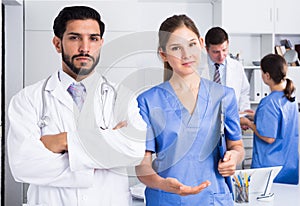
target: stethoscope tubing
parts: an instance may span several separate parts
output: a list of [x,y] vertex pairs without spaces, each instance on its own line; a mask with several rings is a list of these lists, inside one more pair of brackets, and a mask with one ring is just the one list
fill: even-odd
[[[103,130],[108,129],[108,125],[105,119],[104,111],[107,98],[108,90],[106,89],[107,90],[102,89],[107,86],[108,87],[113,91],[113,97],[112,108],[112,112],[114,109],[116,100],[116,96],[117,96],[115,88],[110,84],[104,76],[102,76],[104,82],[102,82],[101,87],[101,99],[103,107],[102,111],[102,115],[104,127],[100,126],[101,129]],[[41,129],[47,126],[50,120],[50,118],[46,115],[46,111],[45,111],[47,106],[46,101],[45,92],[46,94],[46,87],[48,82],[51,77],[51,74],[45,81],[43,84],[41,92],[42,92],[42,111],[40,119],[37,124],[38,124],[39,128]],[[105,96],[104,98],[103,100],[103,96]]]

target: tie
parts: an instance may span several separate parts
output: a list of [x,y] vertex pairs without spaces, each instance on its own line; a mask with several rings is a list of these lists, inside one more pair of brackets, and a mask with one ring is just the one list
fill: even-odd
[[84,100],[86,96],[86,91],[85,86],[81,83],[78,84],[72,83],[67,90],[72,97],[80,112],[82,107],[82,106],[84,102]]
[[214,80],[213,81],[217,83],[221,84],[221,82],[219,68],[220,65],[217,63],[215,63],[215,69]]

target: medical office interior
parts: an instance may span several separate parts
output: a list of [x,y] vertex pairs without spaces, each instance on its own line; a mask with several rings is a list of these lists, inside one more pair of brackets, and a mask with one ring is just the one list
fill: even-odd
[[[250,95],[252,109],[256,108],[261,98],[269,93],[268,87],[262,82],[259,67],[254,65],[253,61],[258,61],[265,55],[269,53],[275,53],[275,49],[279,49],[283,54],[289,49],[297,49],[300,53],[300,20],[298,16],[300,5],[299,0],[167,0],[99,0],[95,1],[83,0],[79,1],[71,0],[66,1],[50,0],[2,0],[1,52],[1,138],[1,206],[20,206],[26,199],[26,185],[14,182],[8,166],[5,146],[8,124],[6,111],[11,97],[22,88],[48,76],[60,66],[60,57],[56,52],[52,44],[53,33],[52,28],[53,19],[61,8],[68,5],[88,5],[97,9],[101,14],[106,26],[105,40],[98,69],[105,71],[105,75],[111,82],[123,82],[131,75],[136,78],[131,80],[145,88],[163,81],[163,65],[156,54],[157,42],[156,35],[160,24],[165,18],[174,14],[186,14],[194,20],[203,36],[211,26],[222,26],[229,34],[229,52],[243,64],[251,87]],[[126,45],[126,41],[134,39],[136,34],[143,32],[149,32],[155,34],[152,39],[148,39],[147,48],[138,48],[130,53],[120,53],[112,59],[111,54],[118,48],[123,49]],[[300,102],[300,69],[299,62],[290,62],[288,77],[292,79],[296,85],[296,95]],[[246,159],[241,167],[248,168],[251,162],[252,142],[252,133],[246,131],[243,136],[246,152]],[[285,190],[283,194],[276,194],[274,205],[277,205],[277,196],[293,202],[293,206],[299,199],[299,194],[291,198],[288,193],[299,192],[299,185],[291,188],[282,185],[281,190]],[[131,186],[138,183],[135,178],[130,178]],[[283,42],[288,42],[291,48],[286,48]]]

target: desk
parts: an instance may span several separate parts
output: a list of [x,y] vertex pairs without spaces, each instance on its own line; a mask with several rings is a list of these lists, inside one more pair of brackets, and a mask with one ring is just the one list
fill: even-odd
[[257,206],[289,206],[298,205],[300,202],[300,185],[291,185],[283,184],[273,183],[271,191],[272,192],[274,193],[274,200],[269,202],[261,201],[256,200],[256,197],[260,194],[250,194],[250,202],[248,203],[235,203],[235,206],[242,206],[246,205]]
[[[300,185],[293,185],[281,184],[273,183],[273,185],[271,191],[274,192],[274,200],[269,202],[259,201],[256,200],[256,194],[250,194],[250,202],[248,203],[235,203],[235,206],[247,206],[245,205],[252,206],[288,206],[299,205],[300,201]],[[135,199],[132,206],[144,206],[143,200],[137,200]]]

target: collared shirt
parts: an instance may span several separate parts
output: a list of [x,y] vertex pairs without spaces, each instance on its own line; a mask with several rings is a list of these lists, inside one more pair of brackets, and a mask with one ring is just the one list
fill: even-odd
[[78,82],[71,77],[71,76],[66,73],[61,69],[60,69],[58,73],[58,77],[61,83],[63,88],[66,90],[67,90],[69,86],[73,83],[78,84],[81,82],[85,87],[87,91],[89,91],[92,89],[90,88],[95,86],[94,84],[95,82],[93,81],[97,81],[100,77],[100,75],[96,75],[99,73],[95,72],[95,71],[86,78],[79,82]]
[[[221,64],[220,64],[219,68],[221,83],[222,85],[226,85],[226,64],[227,64],[226,60]],[[210,79],[212,79],[213,80],[216,69],[215,66],[215,62],[212,61],[208,55],[208,64],[210,69],[209,70],[209,75]]]
[[66,90],[67,90],[70,85],[74,82],[76,82],[75,80],[61,69],[60,69],[58,73],[58,76],[63,88]]

